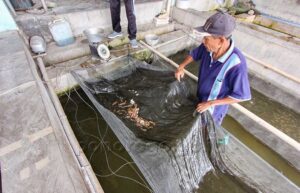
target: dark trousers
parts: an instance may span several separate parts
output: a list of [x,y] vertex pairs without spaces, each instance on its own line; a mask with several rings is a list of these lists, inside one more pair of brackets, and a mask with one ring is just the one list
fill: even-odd
[[[126,8],[126,12],[128,23],[128,29],[129,39],[135,39],[136,37],[137,30],[136,25],[136,21],[134,4],[134,0],[124,0],[125,8]],[[110,0],[110,7],[112,23],[113,30],[117,32],[121,32],[120,18],[121,4],[120,0]]]

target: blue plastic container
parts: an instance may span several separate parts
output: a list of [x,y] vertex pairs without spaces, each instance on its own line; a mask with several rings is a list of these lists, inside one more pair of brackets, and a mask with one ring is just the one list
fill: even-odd
[[59,20],[54,20],[54,21],[49,23],[48,26],[54,40],[58,46],[65,46],[74,43],[75,39],[72,32],[71,28],[69,24],[66,20],[62,19],[57,19]]

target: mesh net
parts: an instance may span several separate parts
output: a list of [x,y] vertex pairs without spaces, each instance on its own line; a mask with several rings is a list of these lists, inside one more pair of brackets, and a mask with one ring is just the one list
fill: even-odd
[[220,155],[226,141],[226,133],[222,128],[215,125],[210,114],[206,113],[199,114],[194,112],[196,103],[196,84],[193,80],[186,78],[179,82],[174,79],[174,70],[160,60],[154,55],[150,64],[135,59],[129,56],[97,67],[74,71],[72,73],[75,78],[121,142],[135,162],[141,171],[154,192],[174,193],[175,192],[194,192],[206,173],[217,168],[224,172],[228,171],[223,163]]

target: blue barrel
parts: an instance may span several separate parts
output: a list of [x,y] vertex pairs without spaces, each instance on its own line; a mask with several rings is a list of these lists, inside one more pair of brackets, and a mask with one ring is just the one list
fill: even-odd
[[15,10],[25,10],[30,8],[34,5],[33,4],[32,0],[10,0],[11,3]]
[[49,23],[49,29],[54,40],[58,46],[65,46],[70,44],[74,42],[75,40],[71,28],[69,24],[66,20],[62,19],[57,19],[59,20],[54,20],[54,21]]

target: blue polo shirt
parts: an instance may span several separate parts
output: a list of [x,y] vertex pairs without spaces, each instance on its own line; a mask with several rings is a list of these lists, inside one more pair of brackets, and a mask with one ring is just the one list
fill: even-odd
[[[250,87],[248,78],[247,67],[245,58],[242,53],[238,49],[234,47],[234,43],[231,39],[231,45],[227,52],[220,58],[216,61],[213,61],[212,57],[212,53],[208,52],[203,44],[189,52],[194,61],[200,61],[200,65],[198,77],[198,82],[197,95],[199,102],[221,99],[228,97],[236,99],[242,101],[250,100],[251,96]],[[228,110],[228,105],[218,105],[209,109],[216,123],[220,125]]]

